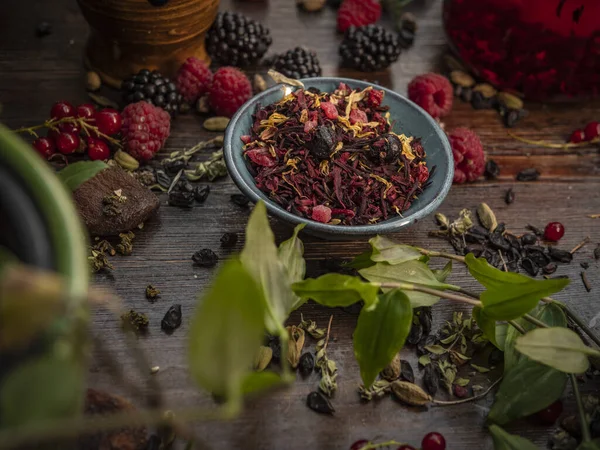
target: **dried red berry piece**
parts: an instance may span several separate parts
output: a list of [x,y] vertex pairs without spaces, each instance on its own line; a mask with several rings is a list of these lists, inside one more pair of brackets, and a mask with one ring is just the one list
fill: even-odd
[[595,121],[587,124],[584,129],[585,139],[586,141],[590,141],[599,137],[600,135],[600,122]]
[[560,240],[563,236],[565,232],[565,228],[561,223],[557,222],[552,222],[547,224],[544,233],[544,239],[555,242]]
[[446,450],[446,442],[444,437],[440,433],[434,432],[429,432],[423,439],[421,445],[423,450]]
[[325,114],[328,119],[333,120],[337,119],[338,115],[338,111],[336,107],[333,103],[329,102],[322,102],[320,105],[321,109],[323,110]]
[[585,135],[584,130],[580,129],[576,129],[578,130],[573,131],[568,141],[568,142],[573,143],[579,143],[585,141]]
[[312,219],[319,222],[327,223],[331,220],[332,210],[328,207],[324,205],[318,205],[313,208],[312,215]]

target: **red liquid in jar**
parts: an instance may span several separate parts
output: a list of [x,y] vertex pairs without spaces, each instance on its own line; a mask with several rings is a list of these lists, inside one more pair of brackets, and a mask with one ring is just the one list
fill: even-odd
[[463,61],[482,77],[502,89],[511,89],[524,93],[527,98],[541,100],[553,97],[598,97],[600,93],[600,0],[446,0],[444,4],[444,22],[447,35],[452,45]]

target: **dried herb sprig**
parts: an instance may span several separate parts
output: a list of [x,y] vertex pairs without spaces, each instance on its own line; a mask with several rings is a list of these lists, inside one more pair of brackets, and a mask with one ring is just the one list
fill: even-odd
[[205,177],[210,181],[213,181],[217,178],[223,177],[227,175],[227,168],[224,161],[223,150],[218,151],[213,153],[208,161],[199,163],[194,170],[183,170],[188,180],[193,181],[198,181]]
[[326,352],[329,339],[333,315],[330,318],[327,330],[326,337],[318,342],[316,346],[316,359],[315,366],[318,367],[321,373],[321,380],[319,384],[319,389],[330,398],[332,396],[334,391],[337,390],[337,384],[336,380],[338,375],[337,370],[337,366],[335,362],[327,357],[327,353]]
[[533,140],[522,137],[508,131],[507,134],[514,139],[524,143],[541,147],[548,148],[563,149],[567,149],[583,147],[591,145],[591,144],[600,143],[600,138],[596,138],[591,140],[577,143],[570,143],[572,142],[558,144],[542,140]]
[[305,321],[303,316],[301,313],[301,322],[297,327],[304,329],[304,331],[311,335],[315,339],[319,340],[326,336],[327,329],[318,328],[316,322],[311,320],[309,321]]

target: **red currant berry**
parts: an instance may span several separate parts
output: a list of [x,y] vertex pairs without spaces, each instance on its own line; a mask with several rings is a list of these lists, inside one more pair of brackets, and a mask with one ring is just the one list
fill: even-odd
[[53,140],[47,137],[40,137],[33,141],[33,146],[43,157],[48,158],[56,152],[56,148],[55,144]]
[[368,445],[369,443],[369,441],[364,439],[362,439],[355,442],[351,445],[350,450],[359,450]]
[[75,109],[72,104],[66,101],[60,101],[55,103],[52,107],[50,115],[52,119],[53,118],[59,119],[67,117],[73,117],[75,114]]
[[395,450],[415,450],[415,448],[407,444],[405,444],[400,446]]
[[105,108],[95,114],[96,125],[101,133],[111,136],[119,132],[121,128],[122,121],[120,113],[116,110],[111,108]]
[[70,133],[78,135],[80,131],[78,126],[76,124],[68,122],[64,122],[66,123],[62,123],[58,124],[58,129],[62,132]]
[[562,413],[563,409],[563,404],[561,400],[557,400],[557,401],[553,403],[544,409],[536,413],[535,412],[535,417],[545,424],[549,425],[553,425],[557,420]]
[[93,119],[95,115],[96,111],[95,105],[91,104],[84,104],[77,106],[76,111],[76,113],[77,117],[87,119]]
[[544,233],[544,238],[549,241],[553,241],[556,242],[560,240],[563,236],[565,232],[565,228],[561,223],[557,222],[552,222],[547,224]]
[[600,135],[600,122],[595,121],[587,124],[584,129],[585,136],[585,140],[588,141],[592,140],[599,137]]
[[79,136],[74,134],[65,132],[61,132],[56,139],[56,145],[59,152],[63,154],[70,154],[74,152],[78,149],[80,144],[80,140]]
[[104,140],[96,138],[90,137],[87,140],[88,148],[87,150],[89,158],[92,160],[105,160],[110,158],[110,150],[108,146]]
[[444,437],[439,433],[435,432],[431,432],[424,436],[421,444],[422,450],[446,450],[446,442]]
[[568,142],[573,143],[578,143],[582,142],[586,140],[584,131],[582,129],[578,129],[574,131],[573,132],[570,137]]

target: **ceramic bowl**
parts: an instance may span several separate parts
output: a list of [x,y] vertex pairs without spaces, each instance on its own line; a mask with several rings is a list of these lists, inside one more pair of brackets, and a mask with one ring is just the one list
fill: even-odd
[[375,224],[351,226],[325,224],[292,214],[282,208],[256,187],[255,183],[242,152],[243,144],[239,138],[243,135],[248,134],[252,124],[252,116],[258,105],[267,105],[278,101],[282,98],[284,86],[277,85],[252,98],[240,108],[231,120],[225,133],[224,146],[224,156],[230,176],[242,192],[254,202],[261,200],[265,202],[269,213],[275,217],[294,226],[301,223],[306,223],[305,231],[319,237],[336,240],[351,239],[395,232],[412,224],[435,211],[443,201],[451,186],[454,172],[451,147],[446,135],[436,122],[421,108],[411,101],[395,92],[367,82],[350,79],[331,77],[320,77],[302,80],[306,88],[314,87],[327,92],[333,92],[342,81],[352,88],[364,89],[369,86],[385,91],[384,104],[389,105],[395,132],[420,138],[426,153],[426,160],[428,167],[436,166],[436,170],[430,179],[432,183],[412,204],[402,215]]

